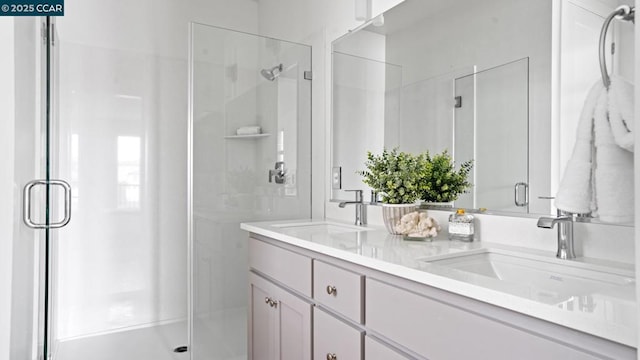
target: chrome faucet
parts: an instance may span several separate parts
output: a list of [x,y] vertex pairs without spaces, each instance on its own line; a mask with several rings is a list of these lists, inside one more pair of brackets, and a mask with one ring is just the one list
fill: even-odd
[[346,191],[355,192],[355,201],[347,201],[339,203],[339,207],[342,208],[349,204],[355,204],[355,225],[361,226],[367,224],[366,205],[363,201],[363,190],[344,190]]
[[558,233],[557,237],[558,247],[556,257],[562,259],[572,259],[576,258],[574,250],[573,225],[573,217],[571,213],[568,213],[558,209],[558,217],[540,217],[536,225],[540,228],[552,229],[558,223]]

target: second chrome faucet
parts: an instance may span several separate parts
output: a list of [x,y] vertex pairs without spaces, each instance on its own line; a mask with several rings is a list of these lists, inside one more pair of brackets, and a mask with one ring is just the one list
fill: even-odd
[[348,201],[340,202],[339,205],[340,208],[344,208],[347,205],[351,204],[355,205],[355,225],[361,226],[367,224],[367,220],[366,205],[363,200],[363,190],[344,190],[350,192],[355,192],[355,201]]
[[573,223],[573,217],[571,213],[567,213],[562,211],[558,211],[558,217],[542,217],[538,219],[537,226],[540,228],[552,229],[558,223],[558,239],[557,237],[558,247],[556,257],[562,259],[572,259],[576,258],[574,250]]

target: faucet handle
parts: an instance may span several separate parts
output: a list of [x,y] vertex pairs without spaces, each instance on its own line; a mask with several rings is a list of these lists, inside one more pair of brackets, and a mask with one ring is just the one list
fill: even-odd
[[360,202],[364,201],[363,200],[363,190],[345,190],[343,191],[350,192],[355,192],[355,201]]

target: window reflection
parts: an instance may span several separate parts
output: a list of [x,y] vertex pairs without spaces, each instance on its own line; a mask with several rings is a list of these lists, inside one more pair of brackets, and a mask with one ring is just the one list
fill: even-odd
[[117,141],[117,209],[140,209],[140,204],[141,150],[141,141],[140,137],[132,136],[118,136]]

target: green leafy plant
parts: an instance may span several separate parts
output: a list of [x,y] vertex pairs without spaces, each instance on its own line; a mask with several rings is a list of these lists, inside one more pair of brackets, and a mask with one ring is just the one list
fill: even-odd
[[419,198],[428,202],[448,202],[455,201],[459,195],[468,191],[472,184],[468,180],[468,176],[471,169],[473,161],[471,160],[462,163],[456,172],[455,165],[451,157],[445,149],[442,153],[431,156],[428,152],[418,155],[423,158],[420,177]]
[[390,204],[404,204],[413,203],[419,199],[429,202],[448,202],[456,200],[460,194],[465,193],[472,186],[467,177],[472,167],[472,160],[462,163],[456,172],[454,162],[446,150],[439,154],[432,156],[427,152],[416,155],[400,151],[395,148],[391,150],[384,149],[380,156],[367,151],[366,170],[357,172],[363,176],[363,182],[374,190],[382,195],[382,202]]
[[370,152],[367,152],[366,170],[357,172],[363,176],[363,182],[374,190],[382,195],[382,202],[390,204],[401,204],[412,203],[419,199],[420,193],[420,177],[424,172],[423,168],[424,166],[417,157],[405,152],[401,152],[395,148],[391,150],[384,149],[381,155],[375,155]]

